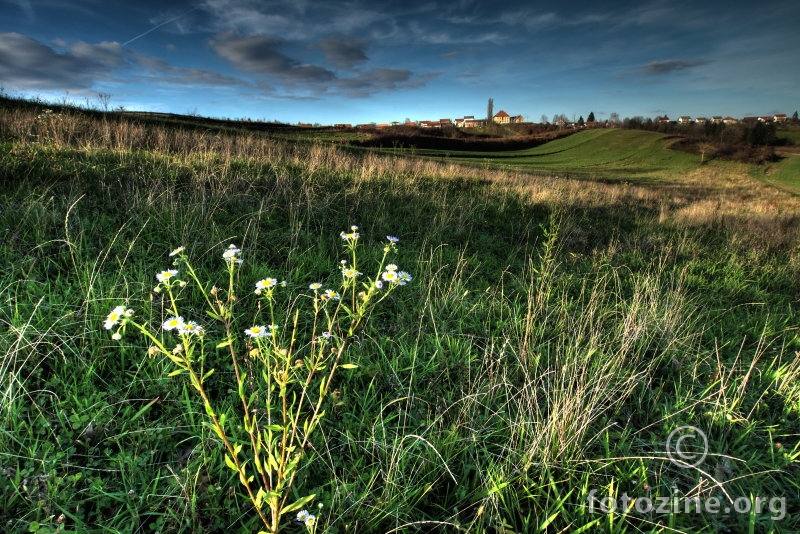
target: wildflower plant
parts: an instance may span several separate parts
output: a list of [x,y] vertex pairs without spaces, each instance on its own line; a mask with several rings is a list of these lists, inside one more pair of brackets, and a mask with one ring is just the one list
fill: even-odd
[[[370,312],[397,288],[411,281],[411,275],[386,262],[390,254],[396,252],[399,239],[388,235],[381,259],[373,277],[368,279],[359,269],[359,232],[355,225],[347,232],[341,232],[341,237],[347,258],[341,262],[340,273],[328,288],[321,282],[311,282],[303,291],[305,298],[279,299],[290,304],[283,306],[276,297],[288,284],[270,276],[259,280],[248,298],[238,298],[237,289],[244,252],[232,244],[222,254],[227,279],[223,289],[203,283],[191,263],[185,247],[178,247],[169,254],[174,260],[173,268],[158,272],[154,291],[163,295],[167,314],[157,327],[138,321],[131,309],[119,304],[107,316],[103,326],[119,341],[128,327],[138,332],[152,344],[147,352],[150,357],[161,355],[171,360],[175,367],[170,376],[185,376],[200,398],[209,418],[208,425],[224,445],[226,466],[236,473],[267,533],[278,533],[283,515],[293,513],[309,532],[315,532],[318,519],[303,508],[317,496],[307,495],[290,502],[298,470],[306,459],[304,453],[325,415],[325,401],[338,370],[357,368],[354,364],[342,361],[350,340],[358,328],[363,327]],[[218,410],[209,393],[207,381],[214,371],[206,366],[206,354],[220,349],[229,354],[237,383],[239,412],[234,414]],[[201,296],[206,314],[214,323],[205,326],[196,318],[180,312],[193,294]],[[239,311],[239,305],[250,303],[256,309],[252,312]]]

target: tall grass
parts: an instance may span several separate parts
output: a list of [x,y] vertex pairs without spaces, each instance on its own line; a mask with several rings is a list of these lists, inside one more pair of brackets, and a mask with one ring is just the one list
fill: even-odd
[[[399,235],[403,244],[398,261],[416,274],[413,286],[391,298],[352,339],[346,357],[360,368],[334,382],[321,431],[306,450],[311,461],[297,475],[298,492],[318,495],[319,532],[712,532],[717,531],[794,532],[800,527],[800,486],[796,481],[800,408],[797,323],[798,261],[796,201],[739,176],[687,176],[683,186],[647,187],[590,183],[348,151],[317,143],[280,141],[265,134],[140,121],[61,110],[40,118],[44,110],[9,105],[0,112],[1,254],[5,268],[0,278],[0,418],[0,518],[8,532],[181,532],[256,531],[259,521],[226,466],[217,436],[205,426],[206,416],[185,387],[166,376],[172,369],[167,359],[148,357],[146,345],[117,346],[101,328],[112,305],[125,300],[154,325],[163,318],[162,302],[149,292],[165,254],[181,243],[191,248],[199,270],[213,271],[220,247],[234,241],[251,254],[240,275],[244,284],[279,272],[291,288],[300,288],[334,270],[341,258],[335,231],[357,223],[368,236]],[[787,497],[786,516],[776,520],[770,514],[602,513],[589,507],[591,490],[600,497],[682,495]],[[711,454],[697,469],[680,469],[666,457],[667,435],[684,424],[707,432]],[[208,387],[223,409],[237,413],[234,372],[222,354],[209,356],[218,370]],[[301,528],[288,517],[281,527],[290,533]]]

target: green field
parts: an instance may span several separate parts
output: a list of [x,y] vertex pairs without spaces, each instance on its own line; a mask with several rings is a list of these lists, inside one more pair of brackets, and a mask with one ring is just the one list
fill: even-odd
[[[713,161],[701,167],[698,157],[671,150],[663,135],[617,130],[590,131],[519,153],[422,157],[344,148],[290,134],[184,121],[138,119],[0,100],[0,460],[0,522],[5,533],[287,532],[336,533],[723,532],[792,533],[800,531],[800,281],[800,200],[753,178],[749,167]],[[658,511],[646,507],[660,498],[678,503]]]
[[767,183],[796,194],[800,194],[800,154],[784,154],[778,163],[770,166],[765,173],[756,171],[756,176],[763,176],[763,180]]
[[494,165],[536,173],[549,174],[557,173],[563,176],[624,180],[631,179],[658,179],[697,168],[701,156],[669,149],[676,138],[657,133],[633,130],[599,129],[580,132],[530,149],[501,152],[472,152],[440,151],[420,149],[413,152],[422,156],[445,158],[449,161],[475,165]]

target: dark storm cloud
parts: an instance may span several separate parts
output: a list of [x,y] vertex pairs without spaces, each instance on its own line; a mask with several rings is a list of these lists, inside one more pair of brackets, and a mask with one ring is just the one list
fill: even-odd
[[164,83],[180,85],[230,86],[245,85],[243,81],[238,79],[223,75],[219,73],[200,69],[176,67],[161,59],[147,56],[138,55],[134,56],[138,64],[146,70],[146,76],[157,78],[159,83]]
[[239,70],[265,77],[290,88],[302,83],[312,93],[341,93],[349,97],[363,97],[377,92],[422,86],[436,74],[418,75],[406,69],[375,68],[361,72],[357,70],[357,66],[369,60],[363,50],[367,40],[325,38],[317,44],[330,63],[340,69],[355,72],[352,76],[344,77],[331,70],[315,65],[302,63],[277,50],[288,43],[264,35],[248,36],[243,37],[229,32],[211,41],[212,49],[232,63]]
[[68,43],[58,40],[53,47],[17,33],[0,33],[0,80],[8,88],[18,90],[62,90],[83,91],[90,90],[100,81],[114,81],[124,74],[132,79],[143,78],[160,83],[187,85],[207,85],[226,86],[242,84],[240,80],[209,71],[176,67],[163,60],[130,52],[118,43],[107,42],[92,44],[82,42]]
[[409,70],[400,69],[376,68],[354,77],[339,79],[335,85],[349,97],[363,97],[378,91],[394,90],[424,86],[432,78],[439,75],[439,73],[431,73],[419,76]]
[[287,56],[276,50],[281,43],[277,40],[266,36],[258,36],[242,37],[228,33],[220,36],[216,39],[211,41],[212,48],[221,56],[225,58],[240,70],[256,74],[275,76],[285,81],[311,83],[322,83],[331,81],[335,78],[335,74],[325,68],[302,63]]
[[69,45],[62,53],[29,37],[16,33],[1,33],[0,38],[0,80],[9,87],[16,89],[73,89],[77,90],[90,88],[98,78],[106,77],[110,71],[119,67],[124,63],[122,47],[116,43],[102,43],[93,45],[81,42]]
[[706,65],[709,62],[700,60],[691,61],[681,60],[665,60],[661,61],[655,61],[647,64],[642,67],[640,72],[644,75],[651,76],[665,75],[670,73],[689,69],[694,67]]
[[324,54],[327,61],[337,68],[349,70],[354,70],[356,66],[369,60],[364,51],[368,41],[363,39],[352,39],[328,37],[317,44]]

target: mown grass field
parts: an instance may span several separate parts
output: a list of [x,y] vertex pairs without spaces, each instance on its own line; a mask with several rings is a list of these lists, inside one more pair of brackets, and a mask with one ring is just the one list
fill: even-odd
[[[160,327],[173,313],[155,275],[173,266],[169,252],[181,244],[204,284],[179,290],[180,311],[206,328],[201,365],[215,371],[204,385],[245,461],[253,465],[237,384],[257,403],[252,416],[266,422],[273,412],[263,401],[283,374],[259,363],[247,330],[269,314],[253,290],[258,280],[281,280],[270,320],[279,326],[276,348],[293,347],[301,368],[318,345],[310,283],[348,291],[340,260],[349,258],[340,233],[359,225],[359,271],[376,274],[388,234],[401,239],[390,259],[414,278],[388,295],[350,336],[339,330],[327,333],[348,340],[340,360],[347,363],[320,396],[325,411],[318,430],[302,448],[287,503],[314,494],[306,507],[317,516],[316,532],[788,532],[800,531],[800,309],[800,223],[797,198],[753,179],[752,167],[696,163],[690,156],[663,150],[669,139],[622,132],[587,132],[523,154],[504,154],[501,168],[369,152],[355,153],[322,143],[294,142],[255,132],[147,124],[122,118],[2,102],[0,112],[0,324],[0,523],[7,532],[257,532],[266,528],[225,457],[225,447],[187,374],[177,375],[174,359],[129,327],[118,340],[103,326],[114,306],[123,305],[169,349],[179,338]],[[233,281],[237,288],[230,346],[218,343],[226,334],[206,312],[202,295]],[[708,436],[707,456],[694,467],[670,461],[671,433],[689,425]],[[229,280],[223,254],[234,243],[243,260]],[[291,511],[279,519],[281,533],[308,530]],[[686,510],[684,502],[715,503],[720,510]],[[680,504],[659,510],[643,506],[661,497]],[[292,386],[296,396],[323,390]],[[563,177],[572,168],[582,171],[579,181]],[[238,365],[251,377],[237,383]]]

